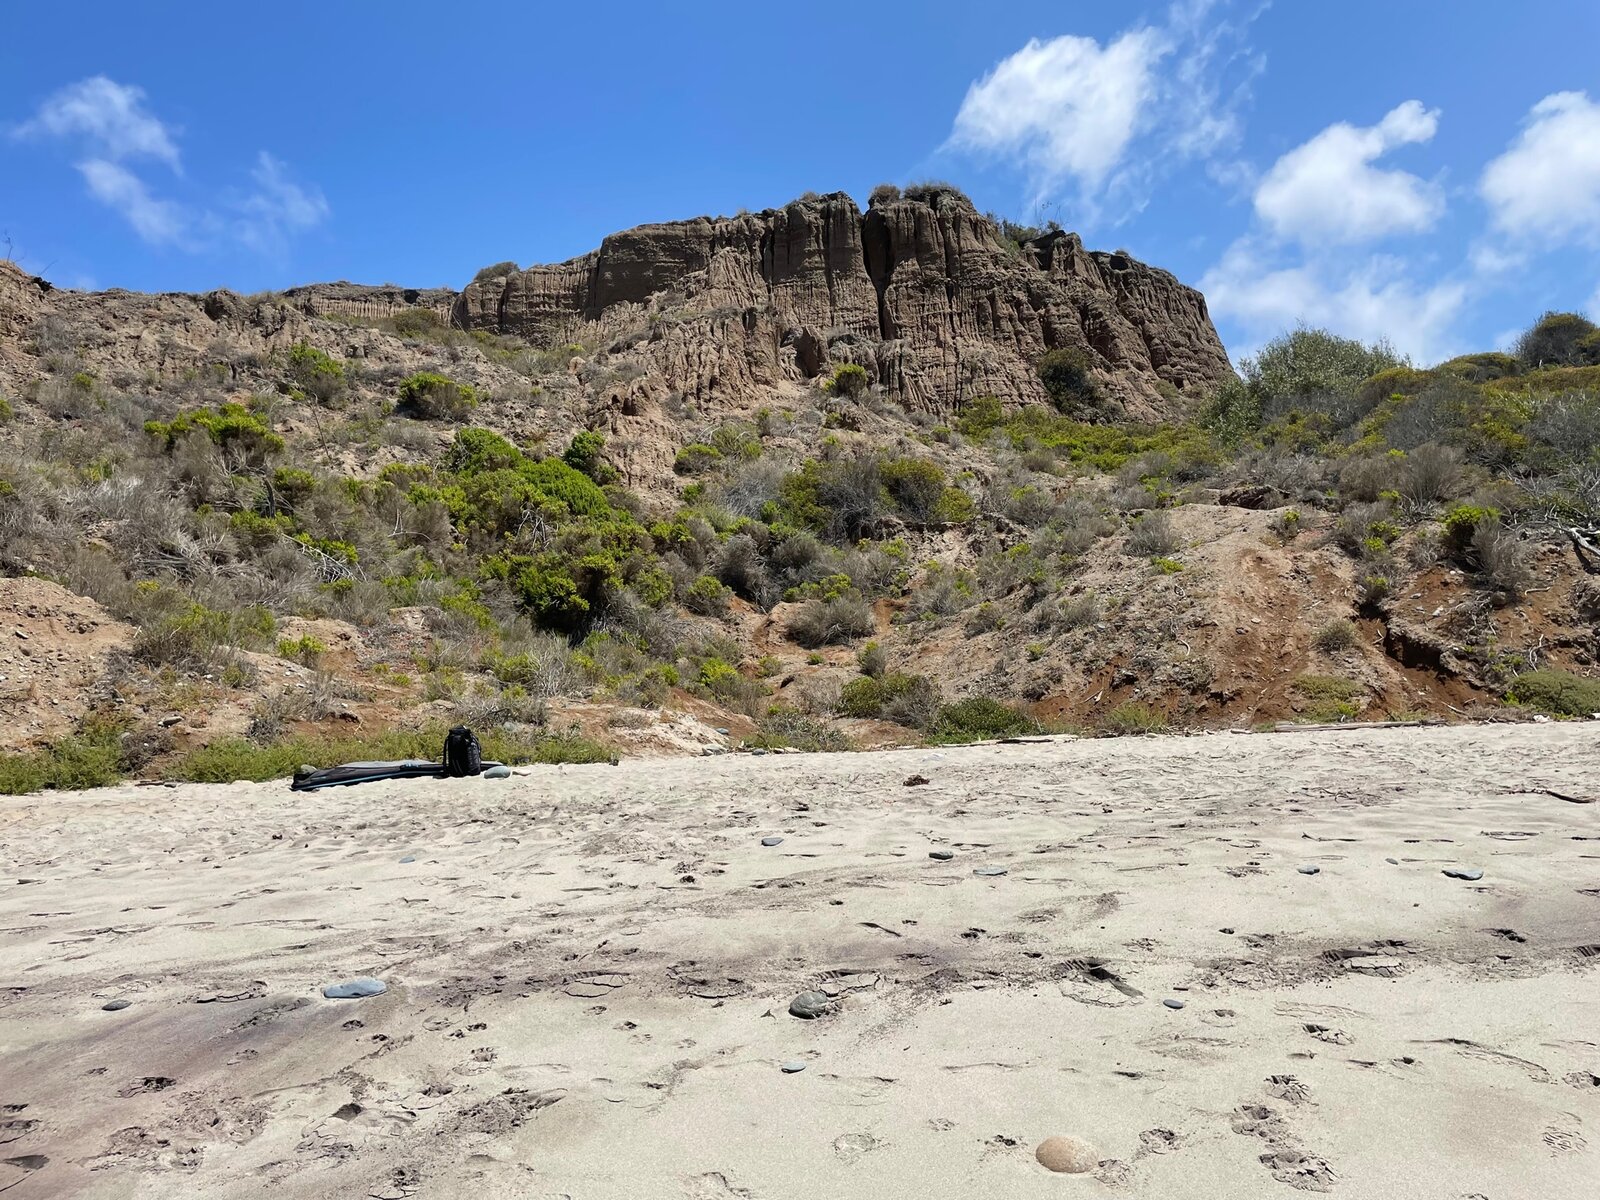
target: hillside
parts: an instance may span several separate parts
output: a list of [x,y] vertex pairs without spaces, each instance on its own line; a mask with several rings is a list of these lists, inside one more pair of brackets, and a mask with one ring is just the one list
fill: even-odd
[[1421,371],[1386,352],[1308,330],[1285,336],[1234,375],[1197,292],[1123,254],[1087,253],[1075,235],[993,221],[948,187],[877,191],[865,214],[845,195],[808,196],[777,210],[640,227],[564,265],[488,267],[459,291],[329,283],[258,296],[70,292],[0,262],[0,609],[12,627],[0,657],[0,720],[10,788],[147,773],[203,778],[261,775],[301,761],[428,749],[436,727],[463,719],[502,738],[501,753],[552,756],[885,744],[1061,727],[1095,731],[1524,712],[1590,710],[1600,592],[1569,551],[1563,528],[1600,523],[1595,335],[1581,318],[1547,317],[1514,355],[1479,355]]

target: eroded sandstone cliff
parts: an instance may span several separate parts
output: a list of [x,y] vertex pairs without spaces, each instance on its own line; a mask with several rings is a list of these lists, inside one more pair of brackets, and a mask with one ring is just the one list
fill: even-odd
[[1185,400],[1213,389],[1232,372],[1201,295],[1165,272],[1119,254],[1088,252],[1074,233],[1053,232],[1018,246],[1003,240],[994,224],[954,190],[932,189],[872,205],[864,215],[844,193],[804,198],[765,212],[642,226],[607,237],[596,251],[563,263],[477,279],[454,301],[453,320],[464,328],[515,334],[540,342],[600,342],[630,335],[672,390],[701,401],[728,400],[717,393],[815,377],[836,361],[861,362],[892,397],[910,409],[943,414],[975,395],[994,395],[1009,404],[1046,402],[1032,364],[1044,351],[1067,347],[1085,353],[1103,387],[1139,419],[1167,417]]

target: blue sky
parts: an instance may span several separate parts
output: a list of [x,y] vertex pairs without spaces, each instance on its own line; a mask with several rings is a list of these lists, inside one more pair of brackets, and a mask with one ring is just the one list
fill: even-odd
[[1097,248],[1125,248],[1206,290],[1220,331],[1236,357],[1300,320],[1368,339],[1384,336],[1421,361],[1503,343],[1547,307],[1600,311],[1600,7],[1591,0],[1179,1],[1167,4],[1009,3],[986,11],[941,1],[782,11],[741,4],[559,5],[280,2],[269,7],[92,1],[14,11],[0,53],[0,228],[23,265],[67,286],[252,291],[326,279],[458,286],[490,261],[559,261],[634,223],[778,205],[805,190],[846,190],[863,203],[873,184],[936,177],[961,185],[983,208],[1022,218],[1053,217]]

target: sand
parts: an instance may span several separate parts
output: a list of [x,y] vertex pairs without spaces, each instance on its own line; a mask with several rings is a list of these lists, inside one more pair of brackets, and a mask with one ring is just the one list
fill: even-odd
[[[1592,1198],[1600,1188],[1600,805],[1572,802],[1600,795],[1596,725],[1553,724],[1064,742],[850,755],[731,757],[535,769],[506,781],[399,782],[296,796],[283,784],[114,789],[0,800],[0,1189],[5,1197],[735,1197],[1257,1197],[1321,1190],[1352,1198]],[[1053,1174],[1034,1153],[1053,1136],[1083,1138],[1102,1157],[1089,1173]],[[384,995],[324,1000],[322,987],[365,975],[385,981]],[[835,1000],[818,1019],[796,1020],[787,1007],[805,989]],[[1476,883],[1443,875],[1457,865],[1483,869]]]

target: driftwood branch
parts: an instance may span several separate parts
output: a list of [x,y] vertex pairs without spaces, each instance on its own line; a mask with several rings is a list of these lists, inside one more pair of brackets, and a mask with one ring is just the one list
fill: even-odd
[[1438,718],[1408,721],[1385,721],[1330,723],[1305,723],[1281,722],[1274,725],[1269,731],[1279,733],[1294,732],[1347,731],[1417,727],[1443,724]]
[[1588,574],[1600,574],[1600,530],[1583,530],[1570,526],[1564,529],[1572,542],[1575,554],[1581,566]]

